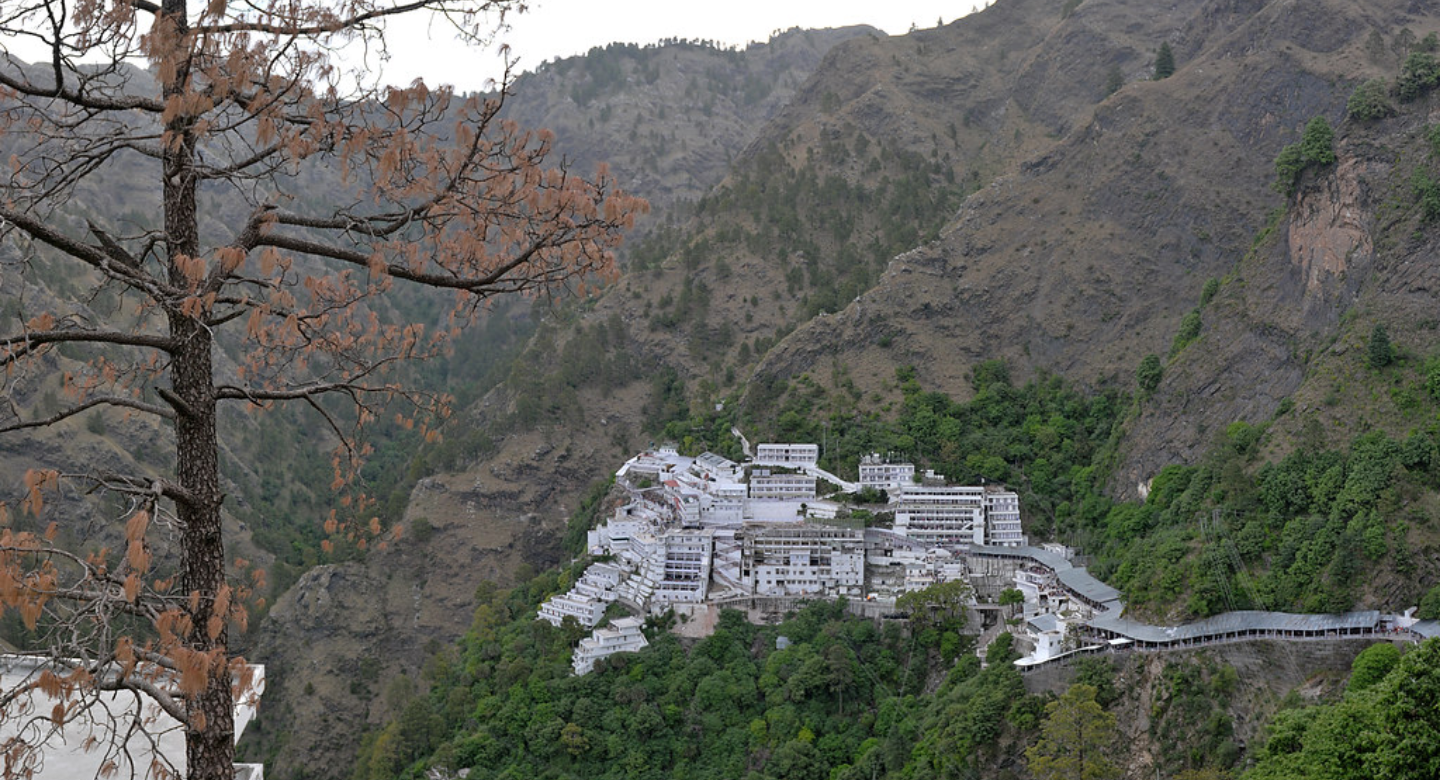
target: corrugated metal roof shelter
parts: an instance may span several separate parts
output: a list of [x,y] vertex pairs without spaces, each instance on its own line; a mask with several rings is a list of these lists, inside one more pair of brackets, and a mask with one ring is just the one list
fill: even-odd
[[1118,612],[1101,613],[1085,624],[1105,638],[1132,638],[1141,648],[1172,647],[1228,639],[1273,637],[1282,638],[1308,638],[1358,636],[1372,633],[1380,629],[1381,615],[1376,609],[1337,614],[1300,614],[1260,611],[1234,611],[1179,626],[1155,626],[1120,617]]
[[1084,568],[1073,568],[1056,571],[1057,578],[1062,586],[1072,593],[1089,603],[1092,607],[1103,608],[1106,603],[1118,601],[1121,595],[1118,590],[1100,581],[1089,574]]
[[1440,635],[1440,620],[1428,619],[1430,620],[1420,620],[1410,626],[1409,630],[1426,638],[1433,638]]
[[1072,594],[1096,609],[1119,611],[1120,591],[1098,580],[1082,567],[1076,567],[1069,560],[1058,554],[1040,547],[1028,546],[1006,547],[983,545],[969,545],[969,554],[993,557],[1026,559],[1031,560],[1053,571],[1062,586]]
[[1074,569],[1073,564],[1063,556],[1040,547],[1030,546],[1021,546],[1011,547],[984,545],[968,545],[968,551],[973,555],[980,555],[992,557],[1029,559],[1054,571]]

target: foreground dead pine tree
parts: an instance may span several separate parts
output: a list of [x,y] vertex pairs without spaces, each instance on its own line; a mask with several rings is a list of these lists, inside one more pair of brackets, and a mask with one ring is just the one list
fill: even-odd
[[[396,14],[429,13],[479,43],[511,3],[450,0],[5,0],[0,5],[0,47],[40,41],[49,58],[25,68],[11,56],[0,60],[0,140],[11,174],[0,201],[7,295],[43,261],[67,263],[76,298],[39,311],[27,300],[19,319],[0,324],[0,434],[42,428],[95,409],[165,418],[174,429],[174,471],[161,478],[35,469],[26,476],[29,498],[15,510],[39,513],[47,492],[65,483],[127,497],[123,556],[60,550],[52,535],[0,530],[0,602],[52,640],[41,650],[54,670],[29,681],[70,702],[48,713],[3,711],[21,735],[2,746],[5,776],[23,775],[42,739],[114,690],[140,692],[186,726],[186,766],[149,766],[151,773],[230,780],[234,753],[232,711],[240,664],[227,650],[228,623],[243,619],[243,587],[227,582],[217,427],[219,405],[303,401],[323,411],[342,441],[379,405],[402,395],[433,412],[430,400],[386,383],[381,370],[396,361],[431,354],[492,295],[554,289],[613,274],[611,251],[644,203],[620,193],[602,171],[593,181],[546,165],[547,139],[499,120],[497,100],[462,100],[443,90],[371,88],[325,56],[342,47],[383,47],[383,23]],[[77,191],[138,155],[163,191],[163,227],[149,230],[107,214],[92,198],[81,212]],[[402,283],[454,291],[453,329],[438,333],[375,316],[377,298]],[[59,346],[91,350],[87,368],[68,377],[64,410],[27,405],[43,355]],[[342,173],[354,193],[338,193],[345,206],[319,211],[298,184],[315,165]],[[248,358],[232,381],[215,374],[216,338],[240,341]],[[199,226],[222,197],[245,205],[217,241]],[[103,287],[119,297],[108,317],[88,305]],[[340,419],[324,396],[344,395],[354,418]],[[118,733],[96,746],[120,766]],[[170,546],[175,570],[157,571],[151,563]],[[354,464],[341,457],[336,480]]]

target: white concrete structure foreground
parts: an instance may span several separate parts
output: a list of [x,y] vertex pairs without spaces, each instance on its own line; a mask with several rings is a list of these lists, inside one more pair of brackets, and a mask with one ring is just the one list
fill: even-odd
[[[19,741],[42,748],[34,755],[38,763],[28,766],[36,780],[86,780],[97,777],[139,778],[154,776],[156,767],[184,776],[186,755],[183,725],[148,698],[133,691],[113,691],[88,694],[93,706],[80,708],[69,702],[63,722],[57,724],[53,717],[62,700],[47,692],[42,678],[56,669],[50,661],[23,655],[0,655],[0,685],[7,691],[29,688],[7,703],[0,718],[0,745],[5,745],[7,754]],[[247,680],[236,682],[241,689],[236,701],[234,718],[236,742],[254,717],[265,686],[264,666],[247,666]],[[263,780],[262,764],[236,764],[236,780]],[[6,762],[5,777],[22,776],[23,768]]]

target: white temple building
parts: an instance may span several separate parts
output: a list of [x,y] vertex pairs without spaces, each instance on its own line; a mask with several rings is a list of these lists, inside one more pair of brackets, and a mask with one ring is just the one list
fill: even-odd
[[618,653],[639,651],[649,645],[642,632],[643,620],[636,617],[626,617],[613,620],[608,626],[593,630],[591,636],[580,640],[572,659],[572,665],[576,675],[583,675],[592,671],[597,661]]

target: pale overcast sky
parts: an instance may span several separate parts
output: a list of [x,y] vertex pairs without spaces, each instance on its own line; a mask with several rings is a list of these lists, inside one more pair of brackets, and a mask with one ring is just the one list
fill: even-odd
[[[586,52],[593,47],[615,42],[647,44],[671,37],[714,40],[725,46],[766,40],[775,32],[793,27],[826,28],[867,24],[891,34],[903,34],[913,27],[927,28],[950,22],[985,5],[984,0],[728,0],[709,2],[690,0],[525,0],[528,11],[507,17],[510,29],[501,33],[496,40],[508,43],[522,70],[532,69],[544,61]],[[372,62],[372,68],[382,68],[379,78],[385,83],[406,84],[421,76],[432,86],[448,82],[461,90],[487,90],[486,80],[501,73],[499,49],[479,50],[458,45],[446,24],[413,16],[391,24],[387,37],[392,59],[384,65]],[[0,48],[28,60],[43,59],[47,53],[26,42],[0,38]]]
[[[671,37],[708,39],[742,46],[751,41],[766,41],[774,31],[796,27],[821,28],[868,24],[891,34],[904,34],[914,25],[923,28],[933,27],[941,18],[946,24],[985,4],[980,0],[725,0],[721,2],[696,2],[689,0],[532,0],[526,13],[508,17],[511,29],[500,36],[521,60],[521,68],[530,70],[544,61],[584,52],[610,42],[651,43]],[[385,66],[386,81],[403,84],[421,74],[429,84],[451,83],[463,90],[484,89],[484,80],[498,72],[498,54],[458,48],[443,25],[412,24],[392,35],[392,61]]]

